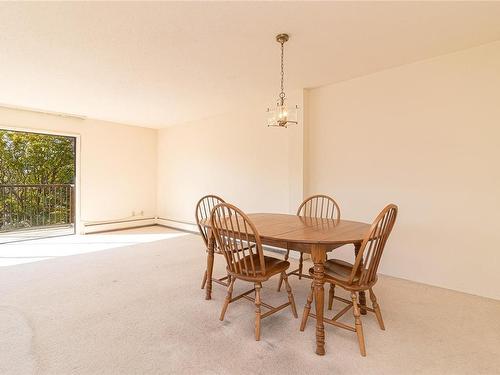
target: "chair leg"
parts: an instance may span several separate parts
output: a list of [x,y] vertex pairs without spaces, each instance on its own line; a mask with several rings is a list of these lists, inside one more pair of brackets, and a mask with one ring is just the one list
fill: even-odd
[[334,298],[335,292],[335,284],[330,283],[329,293],[328,310],[332,310]]
[[381,312],[379,304],[377,303],[377,299],[371,287],[369,290],[369,293],[372,304],[372,306],[375,312],[376,317],[378,321],[379,325],[382,330],[385,330],[385,326],[383,321]]
[[300,252],[299,265],[299,279],[300,281],[302,277],[303,263],[303,254],[304,253]]
[[205,270],[202,282],[201,289],[204,289],[206,284],[207,278],[207,270]]
[[278,286],[277,291],[280,292],[283,281],[283,279],[281,275],[280,276],[279,282]]
[[353,313],[355,320],[355,326],[360,352],[362,356],[366,356],[366,353],[364,337],[362,325],[360,317],[360,310],[357,301],[357,295],[355,292],[351,292],[351,297],[353,305]]
[[284,260],[287,261],[289,259],[290,249],[287,249]]
[[[280,274],[280,278],[278,286],[277,291],[280,292],[283,281],[283,278]],[[291,250],[287,249],[284,260],[287,261],[289,259],[289,255],[290,251]]]
[[256,308],[255,313],[256,313],[255,328],[255,337],[256,341],[260,341],[260,333],[261,313],[261,299],[260,295],[261,283],[259,282],[254,284],[255,286],[255,304]]
[[280,275],[282,275],[281,277],[283,278],[288,296],[288,300],[289,300],[292,311],[293,314],[295,318],[298,318],[298,316],[294,299],[293,295],[292,290],[288,281],[288,276],[285,271]]
[[313,300],[314,286],[314,282],[312,282],[311,285],[311,290],[307,298],[307,300],[306,304],[304,308],[301,325],[300,327],[300,331],[304,331],[311,308],[311,305]]
[[233,277],[230,283],[229,282],[228,290],[223,306],[220,316],[220,320],[223,321],[228,306],[232,298],[233,287],[236,279],[234,278]]

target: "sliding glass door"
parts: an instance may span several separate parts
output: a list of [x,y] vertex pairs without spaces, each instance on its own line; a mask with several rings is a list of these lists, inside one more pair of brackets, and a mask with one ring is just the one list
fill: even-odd
[[6,130],[0,129],[0,243],[39,238],[60,235],[75,234],[75,187],[76,165],[76,137]]

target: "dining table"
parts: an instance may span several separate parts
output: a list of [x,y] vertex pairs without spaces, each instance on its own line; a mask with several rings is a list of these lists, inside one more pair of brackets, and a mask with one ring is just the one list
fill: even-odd
[[[263,245],[285,249],[289,249],[309,254],[314,265],[313,270],[314,295],[316,318],[316,354],[325,355],[325,335],[323,318],[324,314],[324,284],[325,280],[324,266],[327,259],[327,253],[343,245],[353,244],[356,256],[367,231],[371,228],[369,224],[350,220],[318,218],[286,214],[266,213],[253,213],[248,216],[256,228]],[[209,240],[207,263],[207,274],[206,299],[211,299],[215,243],[215,239],[210,227],[210,220],[204,220],[201,224],[208,228]],[[366,315],[366,297],[364,292],[359,292],[359,301],[361,313]]]

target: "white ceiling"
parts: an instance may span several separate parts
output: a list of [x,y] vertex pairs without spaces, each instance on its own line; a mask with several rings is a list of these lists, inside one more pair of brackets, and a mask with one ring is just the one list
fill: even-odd
[[292,38],[286,46],[286,90],[319,86],[371,73],[383,69],[447,53],[500,39],[500,2],[458,2],[321,2],[267,2],[225,3],[217,2],[121,3],[117,2],[45,3],[16,3],[2,2],[0,6],[0,103],[83,115],[94,118],[144,126],[161,127],[215,115],[240,106],[261,106],[253,103],[273,102],[279,87],[279,46],[273,39],[278,32],[288,32]]

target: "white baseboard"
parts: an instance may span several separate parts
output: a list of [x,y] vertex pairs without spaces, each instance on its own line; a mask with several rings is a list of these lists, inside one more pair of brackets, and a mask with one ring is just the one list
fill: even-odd
[[156,224],[159,225],[167,227],[181,230],[191,232],[198,233],[198,228],[196,224],[192,223],[178,221],[161,218],[157,218],[156,220]]
[[91,224],[83,224],[83,234],[87,234],[94,233],[110,231],[127,229],[136,228],[138,227],[156,225],[156,218],[144,218],[146,219],[141,219],[121,221],[105,223]]
[[[284,256],[286,253],[286,249],[279,248],[265,245],[263,245],[264,250],[271,253],[275,254],[282,255]],[[289,255],[289,259],[290,258],[298,260],[300,257],[300,252],[292,251],[290,251]],[[303,256],[303,260],[310,259],[310,255],[308,254],[304,254]]]

